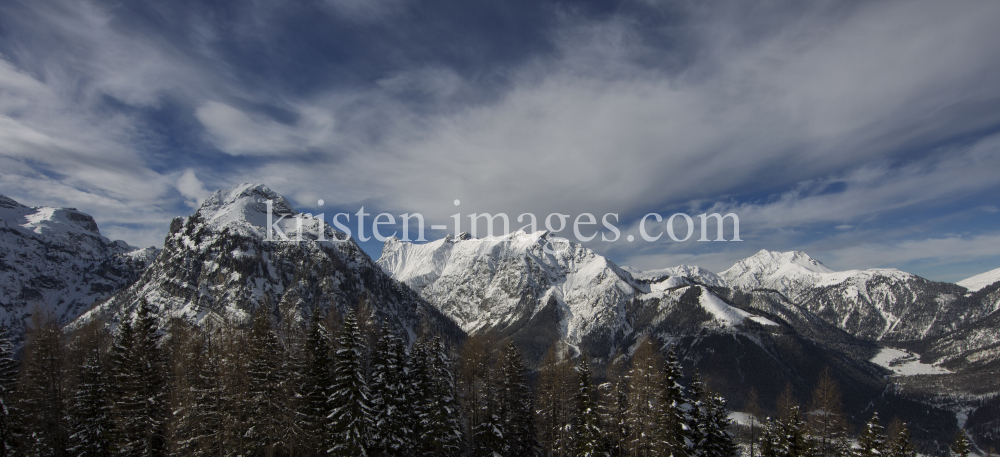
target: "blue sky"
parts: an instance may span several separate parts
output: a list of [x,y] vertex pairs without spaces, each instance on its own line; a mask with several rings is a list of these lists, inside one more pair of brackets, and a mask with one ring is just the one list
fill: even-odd
[[[610,3],[514,1],[491,2],[398,0],[262,2],[131,2],[10,0],[0,3],[0,192],[29,205],[72,206],[94,215],[106,235],[141,246],[161,244],[171,217],[189,214],[210,191],[244,182],[264,182],[306,212],[422,213],[430,223],[449,224],[458,198],[461,213],[618,214],[623,237],[635,233],[638,220],[648,213],[721,211],[740,215],[742,242],[593,242],[588,245],[621,264],[647,269],[693,263],[718,271],[759,250],[804,250],[834,269],[893,267],[949,282],[1000,266],[1000,38],[1000,3],[994,1],[758,2],[667,2],[636,0]],[[372,240],[362,246],[376,258],[381,246]]]

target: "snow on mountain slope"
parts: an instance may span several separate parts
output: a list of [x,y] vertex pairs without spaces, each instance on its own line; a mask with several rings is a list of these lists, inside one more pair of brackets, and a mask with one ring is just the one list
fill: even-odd
[[503,336],[510,336],[527,350],[529,358],[539,358],[553,341],[560,339],[581,350],[594,354],[607,354],[624,341],[649,332],[666,332],[672,335],[695,334],[706,328],[714,331],[731,332],[750,318],[757,325],[778,325],[766,318],[732,307],[704,287],[677,273],[709,277],[710,273],[691,267],[635,278],[612,262],[579,244],[554,241],[545,231],[531,234],[516,232],[506,236],[475,239],[465,234],[420,245],[389,239],[377,264],[396,279],[404,282],[470,333],[494,331]]
[[832,324],[860,338],[871,340],[914,340],[947,331],[965,320],[985,315],[988,311],[977,306],[961,310],[953,309],[953,303],[961,294],[961,289],[951,284],[934,282],[896,269],[873,269],[836,272],[802,252],[772,252],[764,250],[741,261],[719,275],[732,287],[743,290],[775,290]]
[[94,219],[90,216],[73,208],[28,207],[0,194],[0,323],[12,329],[14,338],[19,340],[26,316],[31,314],[36,306],[43,312],[51,313],[61,324],[73,320],[94,303],[105,298],[136,280],[160,250],[153,248],[137,249],[121,241],[112,241],[102,236]]
[[775,252],[762,250],[752,256],[739,261],[730,268],[722,272],[719,276],[731,287],[748,290],[757,289],[770,289],[779,291],[794,300],[798,295],[807,290],[824,278],[824,274],[834,272],[802,251],[784,252]]
[[704,285],[720,287],[726,287],[725,281],[714,273],[697,266],[682,265],[675,267],[644,271],[629,267],[623,267],[621,268],[631,274],[634,279],[655,282],[667,277],[683,278],[687,278]]
[[998,268],[993,270],[973,276],[958,282],[956,284],[966,288],[971,292],[975,292],[1000,280],[1000,268]]
[[622,315],[618,311],[636,293],[631,278],[610,261],[577,244],[561,244],[550,249],[554,253],[546,253],[544,247],[550,239],[546,231],[529,234],[519,231],[506,236],[474,239],[464,234],[457,238],[449,237],[422,245],[413,245],[390,237],[378,262],[386,272],[417,291],[468,332],[489,328],[502,328],[525,323],[542,310],[549,300],[555,300],[564,314],[562,326],[563,336],[573,343],[579,342],[583,332],[594,325],[622,326]]
[[[230,320],[240,322],[261,305],[282,318],[303,321],[316,309],[322,314],[332,307],[344,310],[366,300],[378,320],[388,323],[410,339],[423,320],[452,337],[462,332],[415,294],[390,278],[345,234],[313,219],[304,222],[301,236],[296,230],[299,223],[294,216],[298,214],[285,198],[261,184],[242,184],[232,188],[216,191],[191,217],[173,219],[163,250],[140,280],[83,316],[81,321],[99,317],[114,322],[132,314],[140,303],[145,302],[156,308],[162,318],[179,317],[197,323],[207,320]],[[268,203],[270,199],[272,223],[280,227],[287,241],[273,231],[268,241]]]

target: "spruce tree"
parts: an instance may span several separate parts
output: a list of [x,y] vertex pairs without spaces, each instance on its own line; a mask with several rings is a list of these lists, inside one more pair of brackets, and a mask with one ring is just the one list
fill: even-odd
[[708,457],[707,451],[709,407],[706,389],[697,372],[693,377],[688,389],[685,434],[687,441],[687,448],[686,452],[689,457]]
[[705,455],[713,457],[728,457],[737,455],[737,447],[729,430],[731,422],[728,418],[729,411],[726,406],[726,401],[721,395],[713,394],[708,397],[704,419]]
[[274,331],[270,316],[262,306],[255,314],[249,337],[248,362],[246,367],[248,395],[247,416],[250,427],[246,434],[247,440],[246,445],[251,454],[273,455],[282,451],[288,447],[284,416],[288,410],[285,395],[286,374],[283,368],[284,353]]
[[380,335],[372,355],[371,394],[373,421],[372,450],[379,455],[394,456],[406,456],[414,446],[412,425],[408,420],[408,411],[411,407],[407,397],[407,384],[405,343],[386,326],[382,328]]
[[520,354],[514,342],[510,341],[507,345],[501,358],[500,376],[502,380],[502,389],[499,400],[502,417],[502,431],[504,443],[504,455],[515,457],[535,455],[539,448],[534,419],[534,410],[531,391],[527,384],[525,376],[525,368],[522,362]]
[[84,330],[78,341],[79,349],[83,351],[82,363],[79,369],[69,409],[70,443],[70,454],[76,457],[100,457],[110,455],[114,452],[116,433],[110,398],[111,379],[108,364],[102,351],[99,341],[94,333],[98,329],[90,328]]
[[686,401],[681,383],[682,377],[682,368],[675,353],[672,349],[668,354],[659,391],[658,406],[654,444],[654,453],[661,455],[672,455],[676,457],[685,456],[687,451],[688,435],[688,419],[683,407]]
[[303,352],[305,369],[300,390],[302,396],[299,419],[303,432],[307,448],[316,449],[320,455],[325,455],[326,450],[333,446],[332,431],[329,418],[333,411],[331,405],[332,388],[334,384],[333,369],[333,362],[331,358],[331,337],[314,312],[314,317],[305,340],[306,347]]
[[461,420],[457,403],[454,377],[451,371],[451,363],[442,340],[438,334],[425,347],[424,354],[426,358],[425,366],[426,374],[425,388],[429,395],[425,396],[422,440],[424,449],[434,455],[458,455],[462,449],[463,438]]
[[917,453],[913,446],[909,430],[905,424],[900,423],[898,427],[895,427],[899,430],[891,437],[892,440],[889,446],[888,457],[916,457]]
[[954,440],[950,447],[950,450],[952,457],[967,457],[971,452],[971,444],[964,430],[959,430],[956,435]]
[[852,454],[855,457],[875,457],[884,455],[887,450],[884,429],[880,424],[877,411],[868,422],[859,436],[857,446]]
[[349,310],[344,320],[336,355],[334,373],[334,385],[330,400],[332,410],[330,417],[333,434],[333,446],[327,451],[333,455],[351,457],[368,456],[373,420],[368,387],[365,379],[362,340],[353,310]]
[[15,443],[14,438],[15,434],[13,420],[15,413],[15,389],[17,384],[18,368],[13,355],[13,347],[8,337],[7,328],[0,328],[0,457],[7,457],[13,455]]
[[582,359],[580,364],[577,368],[578,378],[578,389],[575,397],[576,411],[576,420],[574,426],[574,451],[576,456],[581,457],[607,456],[602,435],[600,417],[597,410],[596,393],[592,382],[590,370],[586,360]]

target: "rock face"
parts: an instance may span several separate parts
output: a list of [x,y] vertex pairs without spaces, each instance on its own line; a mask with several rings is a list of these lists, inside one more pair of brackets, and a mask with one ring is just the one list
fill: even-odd
[[[390,275],[409,286],[470,334],[488,331],[514,338],[533,359],[539,357],[557,339],[587,354],[609,357],[625,343],[639,336],[671,329],[695,333],[704,328],[725,332],[736,327],[778,325],[764,317],[731,306],[691,278],[670,275],[662,271],[637,279],[614,263],[579,244],[556,240],[543,231],[531,234],[517,232],[503,237],[473,238],[465,234],[419,245],[388,239],[378,263]],[[702,270],[691,270],[714,276]]]
[[160,251],[155,248],[136,249],[122,241],[112,241],[102,236],[94,219],[89,215],[72,208],[28,207],[0,194],[0,323],[9,329],[15,342],[21,338],[26,319],[34,312],[51,313],[61,323],[70,322],[95,303],[106,298],[136,280]]
[[729,287],[746,291],[771,290],[783,294],[788,300],[807,309],[827,322],[838,327],[859,338],[876,341],[913,341],[951,331],[964,321],[983,317],[991,310],[979,303],[957,305],[955,300],[965,294],[965,288],[953,284],[936,282],[894,269],[875,269],[835,272],[802,252],[779,252],[761,251],[753,256],[738,262],[731,268],[719,274]]
[[301,234],[297,229],[299,215],[285,198],[261,184],[242,184],[233,188],[220,190],[206,200],[194,215],[173,220],[161,254],[137,282],[83,316],[81,320],[100,318],[115,322],[133,313],[143,301],[156,308],[162,318],[179,317],[200,324],[206,321],[244,322],[254,310],[262,306],[281,320],[302,321],[317,311],[324,315],[332,306],[341,310],[366,302],[375,316],[410,338],[423,322],[450,336],[460,335],[461,331],[411,290],[391,279],[350,238],[320,220],[303,218]]

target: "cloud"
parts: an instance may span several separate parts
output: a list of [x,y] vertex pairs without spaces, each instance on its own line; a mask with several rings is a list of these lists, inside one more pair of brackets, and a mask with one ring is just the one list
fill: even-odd
[[326,110],[311,108],[303,108],[298,112],[299,120],[293,125],[286,125],[261,116],[253,117],[244,112],[223,103],[211,101],[199,107],[194,115],[205,127],[218,147],[225,152],[234,155],[244,155],[279,154],[293,152],[307,152],[312,149],[331,145],[333,125],[333,117]]
[[204,185],[197,177],[193,169],[187,168],[177,181],[177,189],[183,196],[187,198],[186,204],[192,208],[196,209],[200,207],[201,203],[211,192],[205,189]]

